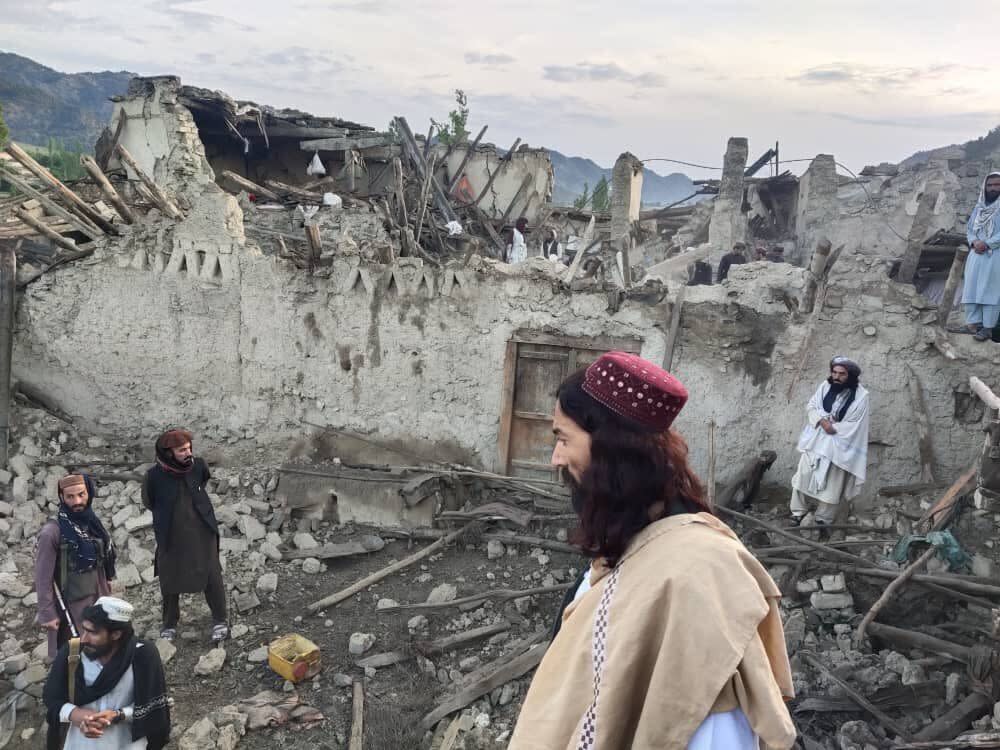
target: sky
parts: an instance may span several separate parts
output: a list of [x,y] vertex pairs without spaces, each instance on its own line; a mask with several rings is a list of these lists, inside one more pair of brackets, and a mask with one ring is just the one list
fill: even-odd
[[[978,138],[1000,123],[1000,94],[989,58],[997,8],[982,0],[955,5],[924,0],[840,0],[836,3],[735,0],[519,0],[462,2],[438,0],[67,0],[0,0],[0,47],[62,71],[127,70],[143,75],[176,74],[187,84],[222,90],[234,97],[357,121],[384,130],[393,115],[404,114],[416,132],[425,132],[430,118],[443,119],[452,107],[456,87],[468,94],[472,133],[489,124],[486,140],[506,149],[515,140],[589,158],[606,167],[624,150],[644,159],[663,157],[720,167],[728,136],[748,137],[752,160],[779,141],[782,159],[802,159],[829,152],[851,170],[882,161],[897,162],[916,151]],[[682,171],[698,178],[715,172],[662,162],[649,162],[657,172]]]

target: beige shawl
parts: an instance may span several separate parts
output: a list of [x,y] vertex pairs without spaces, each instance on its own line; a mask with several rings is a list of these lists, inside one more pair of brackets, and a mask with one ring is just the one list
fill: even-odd
[[[508,750],[609,750],[642,749],[683,750],[708,714],[741,708],[764,747],[774,750],[788,750],[797,734],[784,701],[793,697],[792,681],[778,606],[780,592],[764,568],[722,521],[703,513],[672,516],[647,526],[630,544],[615,573],[596,561],[591,571],[592,588],[565,611],[560,632],[548,650],[533,679]],[[601,669],[598,698],[595,703],[595,646]],[[605,632],[605,639],[595,638],[595,630]]]

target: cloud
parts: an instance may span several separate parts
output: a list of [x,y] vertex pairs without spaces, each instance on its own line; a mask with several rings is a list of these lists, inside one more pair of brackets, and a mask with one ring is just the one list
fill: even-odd
[[207,28],[213,29],[223,26],[233,30],[242,32],[255,31],[255,28],[233,18],[190,8],[197,0],[161,0],[147,6],[170,18],[189,31],[203,31]]
[[596,63],[582,62],[571,66],[549,65],[543,67],[543,77],[548,80],[560,83],[570,83],[587,81],[596,82],[620,82],[629,83],[644,88],[663,87],[666,83],[666,78],[658,73],[646,72],[635,74],[629,72],[616,63]]
[[874,93],[903,88],[929,80],[950,76],[961,70],[972,69],[954,64],[939,64],[920,67],[888,67],[863,65],[844,62],[837,62],[807,69],[789,79],[793,81],[811,85],[841,85],[850,87],[865,93]]
[[862,116],[842,113],[826,113],[827,117],[857,125],[867,126],[905,128],[927,130],[949,130],[959,126],[988,126],[1000,119],[1000,111],[973,111],[944,114],[891,116],[893,117]]
[[470,65],[477,64],[487,67],[496,67],[506,65],[515,62],[515,58],[509,55],[500,53],[490,53],[466,52],[464,56],[465,63]]

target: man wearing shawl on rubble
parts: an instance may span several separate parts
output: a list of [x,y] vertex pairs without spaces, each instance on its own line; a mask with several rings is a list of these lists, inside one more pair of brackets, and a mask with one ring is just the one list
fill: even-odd
[[[72,618],[74,627],[79,628],[83,611],[100,597],[111,593],[110,582],[115,576],[116,552],[110,536],[92,508],[95,492],[93,481],[88,475],[69,474],[57,482],[59,505],[56,518],[46,523],[39,532],[35,553],[35,583],[38,600],[37,624],[48,632],[48,660],[54,659],[59,647],[69,639],[71,633],[67,616]],[[60,605],[55,591],[58,586],[65,610]]]
[[129,603],[114,597],[104,596],[84,610],[80,626],[80,639],[62,647],[54,661],[43,690],[48,727],[46,750],[160,750],[168,743],[170,732],[170,716],[163,666],[156,646],[136,639],[132,623],[133,608]]
[[985,178],[978,201],[968,221],[967,230],[968,245],[971,251],[966,262],[962,298],[968,331],[979,341],[990,340],[1000,317],[1000,172],[992,172]]
[[801,433],[797,448],[801,455],[797,470],[792,479],[791,513],[796,523],[800,523],[809,510],[809,500],[817,504],[815,519],[818,525],[831,524],[841,501],[856,496],[865,480],[870,412],[868,391],[859,383],[861,371],[859,366],[847,357],[837,356],[830,361],[830,377],[820,385],[807,405],[807,424]]
[[206,489],[210,474],[204,459],[193,457],[191,433],[180,428],[164,432],[155,444],[156,463],[146,474],[142,492],[144,505],[152,511],[154,532],[156,540],[155,567],[159,579],[163,603],[163,622],[160,637],[166,640],[174,640],[180,616],[179,600],[182,593],[204,593],[213,618],[211,640],[218,642],[228,638],[226,590],[223,582],[219,552],[219,537],[218,524]]
[[545,653],[525,700],[508,750],[554,750],[652,748],[667,750],[785,750],[793,746],[796,732],[785,704],[794,694],[778,605],[780,591],[759,562],[747,551],[733,532],[710,512],[701,484],[688,462],[686,442],[669,427],[689,396],[682,384],[662,369],[632,354],[611,351],[586,369],[569,376],[559,388],[553,422],[556,443],[551,461],[570,486],[579,524],[572,540],[594,561],[562,611],[560,628]]

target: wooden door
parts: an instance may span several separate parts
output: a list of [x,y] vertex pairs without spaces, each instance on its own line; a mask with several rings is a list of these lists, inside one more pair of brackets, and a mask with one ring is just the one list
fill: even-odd
[[512,476],[551,480],[557,478],[550,464],[553,445],[551,418],[559,385],[569,374],[592,363],[603,353],[614,349],[640,353],[640,340],[608,337],[584,338],[564,337],[528,331],[518,331],[508,344],[505,364],[504,389],[499,438],[500,470]]

